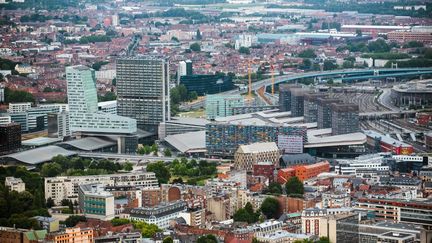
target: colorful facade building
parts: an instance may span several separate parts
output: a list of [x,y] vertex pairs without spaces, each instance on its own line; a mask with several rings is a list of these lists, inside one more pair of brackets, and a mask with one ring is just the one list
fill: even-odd
[[330,171],[330,165],[328,161],[323,161],[318,163],[309,165],[301,165],[287,168],[278,170],[278,174],[277,179],[278,183],[282,184],[286,183],[289,179],[290,177],[297,176],[300,181],[304,181],[309,179],[315,177],[321,173]]

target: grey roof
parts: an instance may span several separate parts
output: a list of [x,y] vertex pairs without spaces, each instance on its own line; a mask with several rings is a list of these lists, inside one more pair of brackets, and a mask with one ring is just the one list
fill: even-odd
[[285,167],[290,165],[301,164],[299,163],[306,164],[311,164],[316,162],[316,161],[315,157],[311,156],[312,155],[305,153],[301,153],[303,154],[288,154],[282,155],[281,160],[281,166]]
[[77,154],[76,152],[70,151],[60,147],[52,145],[53,146],[48,146],[36,148],[34,149],[16,153],[3,156],[3,157],[8,158],[12,158],[21,162],[28,164],[38,164],[52,160],[52,158],[58,155],[69,156],[71,156]]
[[85,138],[74,140],[68,141],[61,144],[66,144],[71,146],[80,150],[89,151],[91,151],[99,149],[116,145],[116,142],[107,138],[105,139],[97,137],[85,137]]
[[205,131],[199,131],[195,132],[190,132],[186,133],[167,136],[164,140],[179,151],[183,153],[190,152],[198,152],[205,151],[206,146],[205,139]]
[[22,141],[22,145],[25,146],[41,146],[62,141],[62,139],[58,138],[41,137],[37,137],[37,138],[30,139],[28,140]]
[[180,117],[174,117],[170,119],[172,120],[166,121],[166,123],[177,124],[188,125],[197,126],[201,126],[205,127],[206,123],[207,124],[211,122],[206,119],[198,118]]

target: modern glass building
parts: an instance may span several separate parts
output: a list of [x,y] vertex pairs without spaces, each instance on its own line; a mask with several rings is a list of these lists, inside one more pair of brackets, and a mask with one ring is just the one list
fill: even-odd
[[302,126],[280,126],[275,124],[263,125],[258,125],[248,124],[248,125],[221,123],[212,123],[206,125],[206,146],[208,155],[223,156],[233,156],[239,145],[261,142],[277,142],[278,135],[286,135],[299,136],[303,137],[303,143],[307,142],[307,128]]
[[138,128],[151,132],[157,132],[159,123],[170,120],[170,104],[169,81],[169,63],[166,59],[147,56],[148,57],[131,57],[121,58],[117,60],[116,72],[118,101],[116,114],[136,119]]
[[224,117],[233,115],[233,108],[235,107],[244,106],[244,98],[240,95],[207,95],[206,98],[206,113],[207,119],[213,120],[214,119],[218,117]]
[[136,120],[129,118],[101,112],[98,111],[98,107],[96,86],[94,70],[85,66],[79,65],[79,66],[66,67],[67,92],[69,107],[69,123],[71,132],[111,133],[124,134],[131,134],[137,132]]
[[[232,79],[230,76],[210,75],[189,75],[185,76],[180,76],[180,84],[184,84],[188,91],[196,91],[199,96],[202,96],[208,94],[214,94],[234,89],[237,87],[232,83]],[[118,76],[117,79],[118,81]]]

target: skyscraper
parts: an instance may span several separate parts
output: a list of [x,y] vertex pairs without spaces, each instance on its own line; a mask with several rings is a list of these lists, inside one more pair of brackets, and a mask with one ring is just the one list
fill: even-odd
[[359,104],[341,103],[331,103],[332,117],[332,135],[338,135],[358,132],[360,131],[359,124]]
[[85,66],[79,65],[79,66],[66,67],[67,91],[69,110],[69,116],[70,132],[77,132],[107,133],[128,134],[136,133],[136,121],[130,118],[99,112],[98,111],[98,104],[94,70]]
[[170,104],[169,81],[169,64],[168,60],[160,58],[145,56],[147,57],[128,57],[117,59],[116,73],[118,98],[118,105],[117,109],[118,115],[126,116],[137,120],[138,128],[151,132],[157,132],[159,123],[164,122],[170,119]]
[[301,88],[301,85],[293,84],[280,84],[279,87],[279,107],[280,111],[291,111],[291,89],[296,88]]

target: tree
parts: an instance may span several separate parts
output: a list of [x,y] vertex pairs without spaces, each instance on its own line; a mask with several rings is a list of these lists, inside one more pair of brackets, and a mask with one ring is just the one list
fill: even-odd
[[361,37],[362,35],[362,33],[361,29],[356,29],[356,35],[357,37]]
[[288,181],[286,182],[285,187],[287,195],[303,195],[304,193],[304,186],[302,182],[295,176],[294,177],[290,177]]
[[312,68],[312,63],[310,59],[305,58],[304,60],[303,58],[303,61],[300,67],[301,68],[307,70]]
[[161,161],[159,161],[155,163],[151,163],[147,165],[147,171],[150,172],[154,172],[157,178],[158,178],[158,182],[161,184],[165,184],[169,181],[171,176],[170,172],[163,162]]
[[127,224],[131,223],[131,221],[127,219],[123,218],[115,218],[111,220],[111,224],[114,226],[118,226]]
[[257,222],[259,219],[260,214],[258,212],[254,212],[252,205],[248,202],[245,206],[244,208],[239,208],[241,209],[237,210],[233,216],[234,221],[239,222],[246,222],[250,224],[253,223]]
[[133,164],[127,161],[123,166],[123,169],[126,171],[132,171],[133,169]]
[[276,199],[272,197],[267,197],[262,204],[260,208],[261,212],[267,217],[267,219],[273,218],[274,219],[278,218],[280,214],[280,212],[279,207],[280,209],[279,201]]
[[329,60],[325,60],[323,65],[323,69],[326,71],[327,70],[333,70],[337,68],[337,66],[333,61]]
[[165,238],[164,239],[162,243],[173,243],[174,242],[172,238],[172,237],[169,236]]
[[246,47],[240,47],[239,49],[239,53],[249,55],[250,53],[250,49]]
[[62,172],[62,170],[61,166],[57,163],[44,163],[41,170],[41,176],[46,177],[54,177],[58,175]]
[[305,239],[301,240],[295,240],[294,243],[314,243],[314,241],[310,239]]
[[208,235],[199,237],[196,242],[197,243],[218,243],[218,242],[217,238],[213,235],[209,235],[211,234]]
[[275,194],[279,195],[283,193],[282,187],[279,183],[275,182],[271,182],[267,188],[266,192],[271,194]]
[[190,45],[190,49],[195,52],[199,52],[201,51],[201,47],[199,43],[196,42]]
[[199,29],[197,29],[196,35],[196,39],[199,40],[203,39],[202,38],[202,37],[201,33]]
[[300,52],[298,56],[302,58],[315,58],[316,56],[315,51],[313,49],[309,48],[305,50],[304,50],[301,52]]
[[347,60],[343,62],[342,67],[346,69],[349,68],[353,68],[354,66],[353,62]]
[[315,242],[317,243],[330,243],[330,241],[328,237],[323,237],[325,236],[321,237],[320,237],[318,241]]
[[171,157],[172,155],[171,150],[169,148],[165,148],[163,152],[164,156],[167,157]]
[[51,197],[47,199],[46,202],[46,206],[47,208],[51,208],[51,207],[55,206],[55,205],[54,201]]
[[145,222],[141,221],[134,221],[133,224],[134,228],[140,230],[143,237],[148,238],[150,238],[154,236],[156,232],[161,232],[157,225],[153,224],[149,224]]
[[86,222],[87,220],[88,219],[84,216],[80,215],[72,215],[68,217],[64,222],[64,224],[68,227],[72,227],[76,226],[79,222]]

